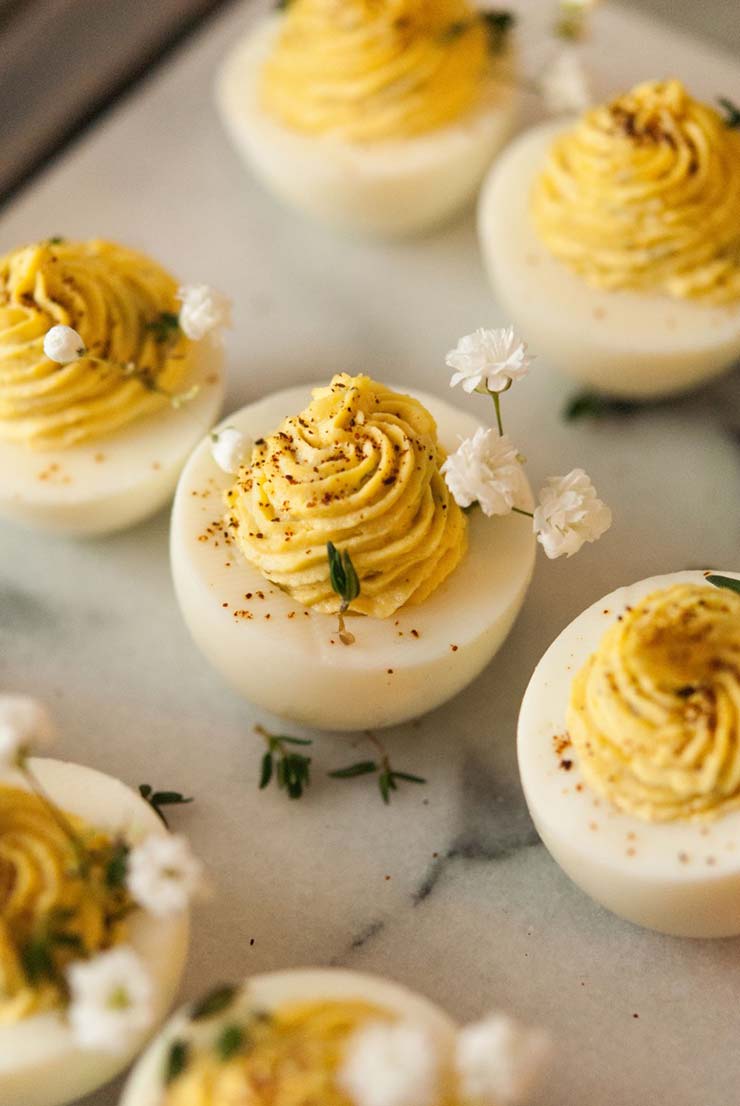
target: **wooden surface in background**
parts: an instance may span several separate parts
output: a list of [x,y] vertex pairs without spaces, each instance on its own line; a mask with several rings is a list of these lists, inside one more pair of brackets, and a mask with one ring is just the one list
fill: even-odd
[[[117,92],[144,76],[168,45],[180,38],[203,17],[229,0],[0,0],[0,199],[99,110]],[[632,5],[658,15],[740,53],[740,0],[632,0]]]

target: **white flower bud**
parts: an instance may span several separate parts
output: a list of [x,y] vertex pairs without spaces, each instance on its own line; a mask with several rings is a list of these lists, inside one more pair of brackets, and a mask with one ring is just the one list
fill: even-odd
[[211,453],[218,466],[226,473],[234,474],[238,472],[240,465],[245,462],[251,451],[252,444],[249,438],[233,427],[228,427],[216,432],[212,435]]
[[231,325],[231,302],[226,296],[204,284],[181,286],[176,296],[182,303],[179,315],[179,323],[182,330],[189,339],[199,341],[210,333]]
[[58,324],[52,327],[45,335],[43,345],[44,353],[50,360],[62,364],[67,364],[83,356],[86,352],[83,340],[77,331],[70,327],[62,324]]

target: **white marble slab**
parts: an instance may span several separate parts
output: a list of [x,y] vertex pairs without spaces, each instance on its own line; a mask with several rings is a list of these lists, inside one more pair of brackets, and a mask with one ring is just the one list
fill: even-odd
[[[317,736],[313,791],[298,804],[256,788],[259,746],[252,730],[256,714],[224,688],[190,644],[174,603],[168,574],[166,514],[122,536],[80,544],[48,540],[3,525],[0,529],[0,682],[49,699],[64,727],[61,753],[121,776],[193,792],[198,802],[176,816],[212,869],[219,896],[200,910],[184,995],[193,995],[213,978],[310,963],[347,965],[389,974],[427,993],[462,1018],[477,1015],[494,1003],[552,1028],[559,1044],[554,1071],[536,1106],[730,1106],[740,1100],[740,1053],[737,1044],[740,943],[675,941],[635,929],[600,910],[569,883],[539,844],[523,804],[515,766],[514,731],[519,698],[535,662],[563,624],[600,595],[629,580],[691,566],[738,567],[740,475],[738,375],[693,398],[621,419],[567,426],[558,415],[571,386],[551,372],[543,353],[529,379],[506,397],[507,427],[528,453],[534,481],[582,462],[614,509],[615,527],[603,541],[568,562],[539,562],[527,605],[506,647],[474,685],[447,707],[386,737],[399,767],[428,775],[428,787],[406,789],[385,809],[371,781],[332,783],[321,772],[348,761],[345,741]],[[278,208],[246,176],[219,129],[210,97],[215,65],[245,22],[246,9],[229,11],[46,173],[0,220],[0,249],[51,234],[113,236],[150,250],[186,279],[212,281],[235,297],[237,326],[229,339],[231,407],[277,388],[349,368],[445,393],[444,353],[459,335],[481,324],[503,322],[485,287],[470,216],[433,237],[391,245],[336,239]],[[733,60],[643,18],[607,4],[600,14],[597,54],[603,91],[659,73],[681,73],[703,95],[740,95]],[[88,1106],[110,1106],[117,1094],[108,1088],[89,1099]]]

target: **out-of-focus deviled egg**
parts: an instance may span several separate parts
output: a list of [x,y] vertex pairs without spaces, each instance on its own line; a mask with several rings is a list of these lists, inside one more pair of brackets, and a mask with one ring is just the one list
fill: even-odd
[[[327,729],[355,730],[390,725],[425,713],[457,693],[483,669],[505,638],[521,606],[534,567],[535,537],[526,519],[515,516],[491,518],[476,509],[469,516],[458,506],[441,472],[447,452],[481,427],[476,419],[429,395],[406,396],[363,376],[339,374],[326,387],[279,392],[232,415],[215,439],[200,443],[184,470],[175,496],[171,532],[171,557],[176,594],[192,636],[211,662],[237,691],[260,707],[298,722]],[[525,476],[514,472],[522,508],[533,506]],[[220,454],[232,438],[246,443],[243,455],[224,459]]]
[[186,456],[217,416],[222,396],[221,351],[213,339],[215,328],[227,319],[224,299],[202,284],[180,288],[172,276],[145,255],[107,241],[78,242],[55,238],[12,251],[0,260],[0,516],[66,535],[100,534],[135,523],[162,507],[170,497]]
[[314,969],[255,976],[240,987],[220,986],[174,1018],[136,1066],[124,1092],[120,1106],[212,1106],[217,1103],[248,1102],[253,1106],[286,1101],[298,1106],[422,1106],[504,1106],[524,1101],[550,1048],[548,1038],[540,1031],[526,1029],[500,1013],[461,1030],[440,1008],[403,987],[377,977],[336,970]]
[[509,39],[511,16],[503,11],[481,11],[466,0],[291,0],[281,13],[262,21],[229,53],[218,79],[217,96],[223,121],[240,154],[269,189],[296,208],[345,230],[393,235],[418,231],[444,220],[473,199],[490,161],[511,134],[517,110],[513,54]]
[[678,80],[643,83],[611,102],[588,111],[576,122],[540,125],[518,138],[494,167],[480,196],[479,229],[482,251],[495,295],[517,323],[562,371],[603,392],[632,398],[659,397],[691,388],[730,366],[740,355],[740,137],[712,107],[694,99]]
[[710,576],[694,571],[651,578],[613,592],[585,611],[554,641],[535,671],[522,703],[518,740],[520,773],[529,809],[545,845],[567,874],[595,900],[634,923],[679,936],[716,937],[740,934],[740,593],[740,573]]
[[200,866],[181,837],[170,835],[151,806],[118,780],[77,764],[25,755],[28,722],[36,716],[32,701],[4,695],[0,699],[0,893],[0,1101],[5,1106],[64,1106],[111,1080],[138,1053],[170,1008],[180,981],[188,945],[188,900],[200,876]]

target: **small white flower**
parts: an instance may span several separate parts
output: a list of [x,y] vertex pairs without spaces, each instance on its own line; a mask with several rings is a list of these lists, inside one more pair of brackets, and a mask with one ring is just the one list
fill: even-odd
[[43,347],[46,357],[55,362],[62,364],[67,364],[83,356],[86,352],[83,340],[77,331],[70,327],[62,324],[58,324],[50,328],[44,336]]
[[534,530],[548,557],[553,559],[565,555],[569,557],[579,551],[584,543],[596,541],[611,526],[612,512],[597,496],[595,488],[584,471],[578,467],[563,477],[550,477],[539,494],[539,503],[534,513]]
[[188,841],[182,836],[153,834],[132,849],[128,857],[127,872],[127,885],[130,893],[139,906],[159,917],[163,917],[183,911],[202,886],[203,866],[191,851]]
[[344,1062],[338,1076],[338,1086],[348,1094],[355,1106],[432,1106],[437,1101],[439,1092],[439,1072],[434,1043],[428,1032],[418,1025],[408,1022],[394,1024],[374,1023],[360,1030],[350,1042]]
[[74,961],[66,971],[70,989],[69,1022],[76,1043],[82,1048],[116,1052],[123,1051],[151,1026],[153,1019],[153,986],[150,976],[139,956],[130,947],[120,946],[87,961]]
[[450,381],[451,388],[461,383],[464,390],[469,394],[475,391],[502,392],[513,382],[526,376],[532,359],[527,352],[527,345],[515,333],[512,326],[507,328],[491,329],[479,328],[474,333],[461,337],[456,348],[446,355],[446,365],[455,370]]
[[478,427],[472,438],[463,440],[457,451],[446,459],[441,469],[448,487],[459,506],[468,507],[477,500],[486,516],[509,514],[513,506],[519,505],[526,495],[527,485],[517,451],[506,435],[500,436],[494,429]]
[[464,1028],[458,1035],[456,1051],[456,1064],[463,1096],[484,1106],[509,1106],[525,1100],[552,1048],[548,1034],[522,1026],[504,1014],[494,1014],[483,1021]]
[[211,453],[218,466],[226,473],[235,474],[251,452],[252,442],[248,437],[233,427],[227,427],[212,434]]
[[585,110],[593,100],[587,74],[574,49],[563,49],[539,77],[539,86],[548,112],[553,115],[579,113]]
[[210,333],[231,325],[231,301],[223,294],[204,284],[181,286],[177,293],[177,298],[182,304],[179,314],[179,325],[189,339],[199,341]]
[[52,743],[55,736],[55,728],[50,716],[43,705],[33,698],[17,694],[0,694],[0,771],[15,768],[32,751],[38,751]]

